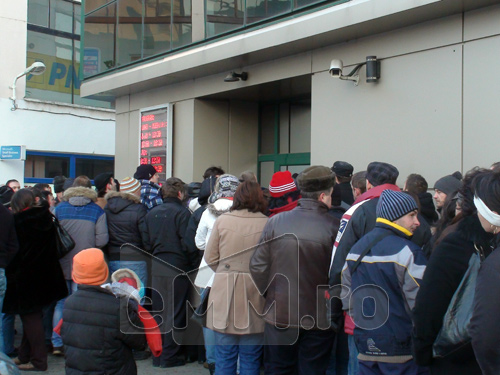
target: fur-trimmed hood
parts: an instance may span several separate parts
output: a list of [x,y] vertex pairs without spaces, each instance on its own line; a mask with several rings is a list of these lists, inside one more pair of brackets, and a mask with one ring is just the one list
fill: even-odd
[[129,193],[121,192],[111,191],[107,193],[104,198],[107,200],[109,200],[112,198],[119,197],[123,199],[132,201],[134,203],[140,203],[140,198],[137,196]]
[[63,195],[62,201],[67,201],[73,206],[85,206],[92,202],[97,202],[97,192],[91,188],[79,187],[73,187],[66,190]]
[[105,198],[107,202],[106,206],[108,210],[114,214],[116,214],[122,211],[131,205],[140,204],[140,198],[134,195],[128,193],[120,192],[113,192],[106,193]]
[[233,201],[229,199],[224,198],[220,198],[212,204],[209,204],[207,207],[210,213],[217,217],[227,212],[229,212],[233,204]]
[[97,192],[94,190],[90,188],[82,187],[73,187],[68,189],[64,192],[62,200],[64,201],[68,201],[72,198],[79,197],[87,198],[94,202],[97,201]]

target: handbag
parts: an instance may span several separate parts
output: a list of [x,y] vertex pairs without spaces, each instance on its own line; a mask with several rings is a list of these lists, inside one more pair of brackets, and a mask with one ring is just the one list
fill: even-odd
[[473,311],[473,304],[477,277],[481,263],[484,258],[484,252],[474,244],[476,250],[472,255],[469,261],[468,267],[460,283],[451,300],[443,320],[443,325],[433,345],[433,357],[446,357],[456,353],[458,350],[471,343],[470,326],[470,322]]
[[193,313],[190,319],[192,321],[204,327],[206,327],[206,322],[208,306],[209,295],[210,293],[211,287],[206,287],[203,291],[200,297],[200,303],[199,305]]
[[60,223],[58,219],[54,215],[53,222],[56,229],[56,248],[58,259],[60,259],[66,255],[75,247],[75,243],[71,236],[64,228]]

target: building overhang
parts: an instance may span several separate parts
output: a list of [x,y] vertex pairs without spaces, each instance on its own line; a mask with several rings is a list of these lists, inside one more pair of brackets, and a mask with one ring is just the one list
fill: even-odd
[[197,46],[148,62],[105,75],[85,80],[82,84],[80,94],[84,97],[105,92],[118,97],[216,74],[225,73],[270,60],[274,60],[328,46],[412,25],[495,4],[500,4],[500,0],[353,0],[348,2],[319,10],[280,22],[274,23],[260,29],[248,31]]

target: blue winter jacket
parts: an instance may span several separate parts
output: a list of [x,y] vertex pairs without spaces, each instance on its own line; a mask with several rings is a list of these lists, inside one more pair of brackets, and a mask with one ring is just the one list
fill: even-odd
[[[404,362],[412,358],[411,338],[412,326],[411,312],[425,269],[426,259],[420,247],[409,240],[412,233],[399,225],[378,217],[375,228],[359,240],[352,248],[347,257],[342,274],[342,283],[345,287],[342,296],[344,310],[348,310],[356,325],[354,332],[355,341],[360,354],[360,359],[387,362]],[[360,255],[371,245],[371,250],[363,257],[356,271],[352,272],[353,267]]]

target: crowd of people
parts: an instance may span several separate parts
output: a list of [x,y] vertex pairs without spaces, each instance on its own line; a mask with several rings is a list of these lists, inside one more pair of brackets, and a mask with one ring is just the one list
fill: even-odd
[[[357,171],[346,161],[336,161],[332,167],[312,166],[293,176],[288,170],[274,173],[268,186],[261,187],[254,173],[248,170],[235,177],[218,167],[208,167],[201,182],[186,183],[175,176],[162,181],[153,165],[139,165],[133,175],[118,181],[112,172],[74,178],[55,177],[52,185],[43,184],[22,188],[17,180],[9,180],[0,189],[0,305],[2,309],[0,350],[13,359],[21,371],[46,371],[48,354],[65,357],[67,374],[137,374],[136,361],[152,358],[152,367],[173,368],[196,360],[212,374],[222,375],[293,374],[363,375],[500,374],[500,348],[496,343],[500,330],[494,319],[500,308],[497,297],[500,292],[500,176],[500,164],[443,176],[431,188],[423,176],[411,173],[399,188],[397,166],[381,162],[370,162],[365,171]],[[57,249],[60,241],[59,224],[73,238],[74,246],[62,257]],[[22,338],[18,348],[14,344],[16,315],[22,321]],[[457,314],[462,321],[451,335],[446,329]],[[462,310],[449,313],[458,304]]]

